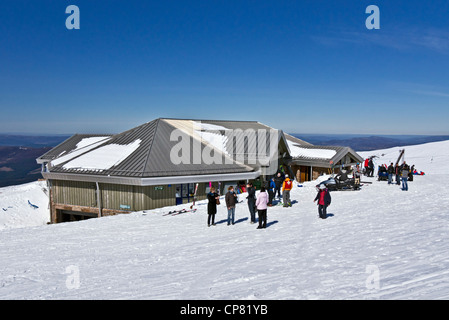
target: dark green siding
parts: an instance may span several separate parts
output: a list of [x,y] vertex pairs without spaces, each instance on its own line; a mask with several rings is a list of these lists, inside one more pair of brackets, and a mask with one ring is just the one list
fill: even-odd
[[156,190],[154,186],[143,187],[139,186],[104,184],[100,184],[102,199],[102,207],[109,209],[131,211],[136,211],[145,210],[167,206],[175,205],[175,188],[172,186],[170,187],[166,185],[162,186],[162,190]]
[[52,183],[53,196],[53,200],[55,203],[75,205],[82,206],[93,207],[97,207],[96,192],[96,187],[95,183],[72,181],[53,180]]
[[[111,184],[99,184],[101,197],[101,203],[102,209],[107,209],[125,211],[135,211],[148,210],[168,206],[172,206],[176,204],[175,194],[177,185],[149,186],[144,187],[138,186]],[[58,204],[74,205],[79,206],[94,207],[98,206],[97,202],[96,185],[95,183],[72,181],[52,180],[53,201]],[[197,195],[197,200],[202,200],[206,198],[205,191],[209,184],[207,183],[201,183],[198,188]],[[213,183],[214,187],[218,187],[218,183]],[[184,199],[184,204],[188,201]]]

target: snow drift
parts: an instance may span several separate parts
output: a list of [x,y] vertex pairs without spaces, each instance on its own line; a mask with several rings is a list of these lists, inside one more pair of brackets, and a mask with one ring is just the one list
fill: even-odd
[[[14,186],[0,188],[0,230],[13,228],[37,226],[47,224],[50,220],[48,204],[48,192],[46,184],[44,181],[40,181]],[[38,208],[33,207],[27,202],[37,206]]]

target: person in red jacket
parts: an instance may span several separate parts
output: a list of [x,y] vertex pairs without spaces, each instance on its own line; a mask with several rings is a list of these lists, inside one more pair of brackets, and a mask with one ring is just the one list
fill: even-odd
[[367,159],[369,158],[365,159],[364,163],[365,173],[366,176],[369,176],[369,159]]
[[327,208],[330,204],[331,202],[331,198],[330,194],[328,190],[324,184],[321,184],[317,195],[314,200],[314,202],[318,200],[318,210],[319,216],[322,220],[327,218]]

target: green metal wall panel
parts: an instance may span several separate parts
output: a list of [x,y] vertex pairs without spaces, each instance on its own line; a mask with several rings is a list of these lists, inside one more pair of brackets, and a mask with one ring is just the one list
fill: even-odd
[[96,188],[94,183],[83,182],[75,181],[61,181],[53,180],[52,185],[54,198],[53,202],[64,204],[84,206],[95,207],[97,206],[96,195]]
[[[176,204],[176,185],[150,186],[138,186],[111,184],[99,184],[100,189],[102,209],[107,209],[127,211],[135,211],[148,210],[168,206],[172,206]],[[73,181],[52,180],[53,202],[61,204],[74,205],[92,207],[97,207],[96,183]],[[210,183],[200,183],[197,192],[197,200],[201,200],[206,199],[206,189]],[[218,183],[214,181],[213,186],[218,187]]]

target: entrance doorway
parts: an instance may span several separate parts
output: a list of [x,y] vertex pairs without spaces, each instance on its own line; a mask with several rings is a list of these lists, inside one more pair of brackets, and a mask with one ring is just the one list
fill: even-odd
[[94,213],[82,212],[63,210],[57,210],[58,212],[59,221],[57,222],[67,222],[84,220],[92,218],[96,218],[99,216],[98,215]]
[[192,201],[193,201],[194,189],[194,183],[189,183],[187,184],[182,184],[176,185],[176,205],[179,205],[184,203],[188,203]]
[[[291,165],[293,173],[294,171],[294,176],[296,180],[300,183],[307,181],[311,181],[311,176],[310,171],[311,173],[311,167],[307,166]],[[299,182],[298,180],[299,177]]]

